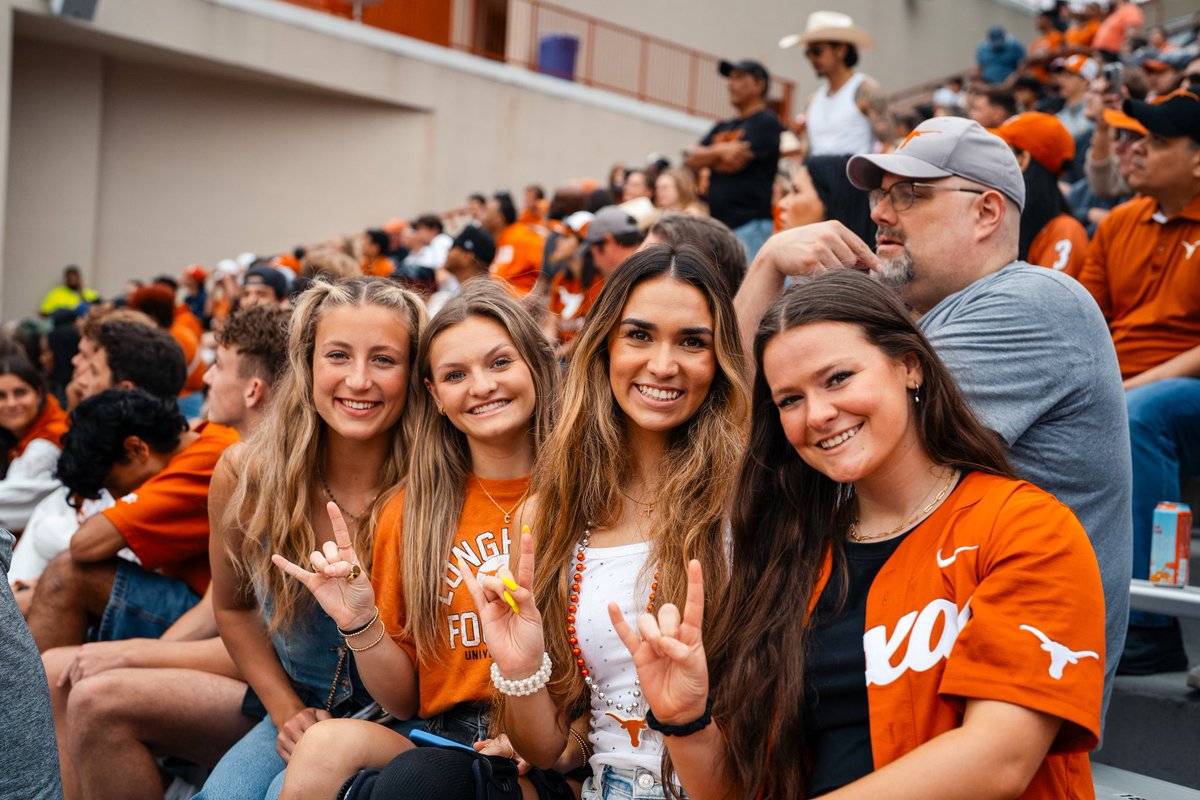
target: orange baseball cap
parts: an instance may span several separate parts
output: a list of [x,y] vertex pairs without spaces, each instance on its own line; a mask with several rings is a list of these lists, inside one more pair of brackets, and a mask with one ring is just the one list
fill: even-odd
[[1039,112],[1026,112],[1011,117],[991,132],[1003,139],[1011,146],[1027,152],[1040,164],[1054,175],[1058,175],[1068,161],[1075,157],[1075,140],[1056,116]]
[[1144,126],[1134,118],[1117,109],[1107,108],[1103,112],[1103,116],[1106,123],[1110,126],[1116,129],[1133,131],[1141,136],[1145,136],[1149,133]]
[[208,275],[205,269],[200,264],[192,264],[183,269],[183,274],[201,283],[207,279]]
[[382,226],[382,230],[390,234],[401,233],[410,226],[406,220],[400,218],[391,218]]

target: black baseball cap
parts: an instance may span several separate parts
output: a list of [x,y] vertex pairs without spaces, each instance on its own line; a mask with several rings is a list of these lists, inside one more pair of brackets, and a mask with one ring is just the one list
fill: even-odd
[[757,79],[761,80],[765,83],[769,84],[769,74],[765,67],[759,62],[754,60],[744,59],[746,60],[735,61],[721,60],[719,63],[719,73],[724,77],[728,77],[735,71],[749,74]]
[[1123,105],[1124,112],[1138,121],[1151,133],[1169,137],[1189,137],[1200,143],[1200,95],[1186,89],[1179,89],[1169,94],[1149,102],[1126,100]]
[[455,238],[452,246],[469,252],[483,265],[490,265],[495,257],[496,251],[495,241],[489,232],[476,225],[467,225]]

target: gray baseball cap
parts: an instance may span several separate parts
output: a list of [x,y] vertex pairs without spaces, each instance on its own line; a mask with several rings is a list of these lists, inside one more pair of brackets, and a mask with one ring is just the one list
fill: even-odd
[[1024,179],[1016,157],[1007,143],[972,120],[956,117],[937,117],[921,123],[892,154],[854,155],[847,164],[847,177],[855,187],[869,191],[880,187],[885,173],[916,180],[929,180],[957,176],[997,190],[1015,202],[1019,210],[1023,211],[1026,196]]
[[585,244],[590,245],[603,240],[606,235],[621,235],[639,231],[635,218],[624,209],[614,205],[604,207],[598,210],[589,225],[585,239]]

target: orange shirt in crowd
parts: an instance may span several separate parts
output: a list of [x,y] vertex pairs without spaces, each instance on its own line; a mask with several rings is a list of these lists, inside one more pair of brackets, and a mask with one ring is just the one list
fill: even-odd
[[46,440],[61,450],[61,438],[68,428],[68,416],[54,396],[47,393],[43,408],[32,424],[25,436],[13,447],[7,451],[7,464],[22,454],[29,444],[38,439]]
[[1064,40],[1067,48],[1082,49],[1090,48],[1100,24],[1098,20],[1091,19],[1081,24],[1076,24],[1068,27],[1064,34]]
[[1049,221],[1034,239],[1030,246],[1026,261],[1031,264],[1038,265],[1061,271],[1070,276],[1077,278],[1082,268],[1089,244],[1086,230],[1080,222],[1068,213],[1063,213]]
[[[204,389],[203,376],[206,368],[200,349],[200,334],[194,333],[191,326],[177,314],[174,322],[169,331],[179,344],[183,351],[185,360],[187,364],[187,376],[181,396]],[[195,320],[194,316],[189,312],[188,316]]]
[[[484,640],[481,621],[457,566],[458,557],[478,573],[493,574],[500,568],[508,565],[511,540],[518,534],[515,521],[511,531],[497,505],[509,510],[525,496],[529,486],[529,477],[511,480],[482,480],[471,474],[467,477],[466,494],[450,558],[442,567],[441,599],[446,606],[440,633],[441,657],[418,665],[419,716],[426,719],[462,703],[484,703],[492,700],[493,692],[489,671],[492,661]],[[401,567],[403,558],[402,525],[405,492],[401,491],[385,506],[379,518],[373,554],[372,581],[382,623],[416,665],[416,646],[402,634],[406,618]],[[486,497],[484,486],[495,502]]]
[[361,267],[363,275],[379,277],[390,277],[395,269],[394,265],[386,256],[380,256],[369,262],[362,262]]
[[580,330],[603,286],[603,278],[598,275],[594,277],[591,285],[585,288],[580,277],[576,277],[564,269],[555,275],[551,285],[548,306],[549,312],[558,318],[557,326],[559,341],[564,343],[574,338]]
[[208,504],[209,486],[216,463],[226,448],[238,440],[236,430],[207,422],[198,428],[199,437],[170,461],[164,469],[102,512],[115,527],[146,568],[186,582],[197,594],[203,594],[210,580],[208,553],[209,529]]
[[175,307],[173,320],[175,325],[181,325],[192,331],[198,339],[203,335],[204,330],[201,320],[194,315],[189,307],[185,304],[180,304]]
[[525,296],[533,289],[541,270],[545,240],[528,226],[519,221],[506,227],[501,233],[496,242],[496,254],[491,265],[491,273],[493,277],[507,281],[513,288],[518,296]]
[[1094,48],[1114,52],[1120,51],[1128,29],[1133,28],[1139,31],[1144,27],[1144,13],[1138,4],[1134,2],[1127,2],[1118,7],[1099,24],[1090,45]]
[[[1027,51],[1029,60],[1053,59],[1062,49],[1065,41],[1062,33],[1055,29],[1034,39],[1029,46]],[[1029,70],[1042,82],[1048,82],[1050,78],[1046,63],[1036,63]]]
[[1157,201],[1149,197],[1138,197],[1113,209],[1096,230],[1078,279],[1094,297],[1109,324],[1123,378],[1131,378],[1200,344],[1200,281],[1196,277],[1200,267],[1200,195],[1170,220],[1157,211]]
[[[876,770],[960,725],[966,700],[1004,701],[1064,720],[1047,756],[1020,797],[1024,800],[1093,797],[1088,751],[1098,744],[1105,664],[1103,591],[1094,552],[1083,528],[1067,507],[1031,484],[976,472],[967,475],[942,506],[908,535],[880,571],[869,589],[863,640],[872,754]],[[817,591],[824,589],[832,561],[828,556]]]

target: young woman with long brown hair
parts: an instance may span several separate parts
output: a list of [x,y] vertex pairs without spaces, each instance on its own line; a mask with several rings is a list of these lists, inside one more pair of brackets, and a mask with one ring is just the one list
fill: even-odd
[[1104,668],[1103,598],[1095,555],[1078,520],[1052,496],[1012,477],[1000,440],[973,417],[947,371],[890,290],[860,272],[835,269],[791,288],[766,314],[755,339],[756,378],[750,443],[734,493],[732,567],[728,588],[708,600],[715,618],[705,626],[702,567],[692,563],[687,606],[641,617],[641,637],[613,610],[614,622],[635,659],[644,691],[683,788],[692,799],[737,797],[1042,798],[1091,797],[1087,752],[1098,740]]
[[[430,321],[417,348],[416,375],[423,388],[410,396],[408,412],[415,424],[406,485],[381,511],[375,542],[371,581],[344,581],[358,557],[348,536],[335,543],[332,552],[312,554],[313,573],[277,556],[276,563],[304,584],[341,630],[359,632],[346,638],[366,687],[383,708],[402,720],[420,716],[425,730],[468,744],[486,737],[492,691],[488,675],[491,662],[476,613],[452,554],[467,560],[469,570],[492,573],[508,562],[509,544],[532,519],[529,510],[530,477],[537,452],[550,433],[558,363],[530,314],[502,286],[487,280],[470,282]],[[319,722],[307,731],[289,762],[282,797],[335,797],[340,786],[360,769],[380,768],[413,743],[392,728],[362,720],[336,719]]]
[[[608,279],[582,331],[564,385],[556,430],[539,459],[534,486],[537,508],[532,537],[523,535],[516,580],[508,570],[477,582],[468,575],[494,663],[492,679],[503,696],[498,723],[519,755],[536,767],[564,766],[563,751],[571,747],[578,767],[588,755],[593,775],[583,787],[583,798],[610,796],[636,785],[651,793],[661,780],[662,739],[644,728],[644,707],[632,663],[609,623],[605,604],[616,599],[625,614],[635,614],[666,601],[681,602],[687,587],[686,564],[695,558],[716,576],[725,573],[727,548],[723,519],[729,485],[743,446],[748,403],[743,360],[729,291],[712,261],[693,248],[652,247],[634,254]],[[587,741],[568,725],[582,716],[590,725]]]

